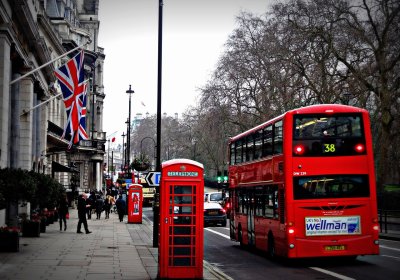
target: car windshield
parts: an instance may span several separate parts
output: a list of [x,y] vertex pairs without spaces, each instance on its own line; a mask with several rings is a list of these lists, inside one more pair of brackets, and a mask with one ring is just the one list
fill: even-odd
[[214,193],[210,194],[210,201],[218,201],[222,200],[222,193]]

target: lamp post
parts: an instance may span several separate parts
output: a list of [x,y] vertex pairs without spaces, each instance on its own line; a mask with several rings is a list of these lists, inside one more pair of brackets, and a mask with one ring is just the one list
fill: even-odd
[[124,140],[125,136],[126,136],[124,132],[123,132],[122,136],[121,134],[123,140],[122,149],[122,159],[121,170],[122,172],[124,165],[125,167],[125,155],[124,144],[125,146]]
[[[158,30],[158,68],[157,91],[157,146],[156,167],[156,171],[161,172],[161,112],[162,90],[162,30],[163,8],[163,0],[159,0]],[[158,247],[159,221],[160,207],[159,202],[160,204],[159,194],[160,196],[159,187],[160,186],[156,186],[155,200],[153,222],[153,247]]]
[[109,178],[110,176],[110,159],[109,161],[110,157],[110,153],[109,155],[110,147],[110,139],[107,140],[108,144],[107,159],[107,173]]
[[124,165],[126,170],[128,170],[128,145],[129,125],[129,119],[126,119],[128,120],[124,123],[127,125],[127,135],[126,133],[127,140],[125,144],[125,160]]
[[130,146],[131,122],[131,95],[135,92],[131,89],[131,85],[129,85],[129,89],[125,92],[129,95],[129,107],[128,124],[127,142],[127,154],[128,170],[128,174],[130,174]]

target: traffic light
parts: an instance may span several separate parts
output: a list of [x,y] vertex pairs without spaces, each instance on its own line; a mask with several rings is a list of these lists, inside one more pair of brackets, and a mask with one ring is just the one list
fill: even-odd
[[219,185],[222,181],[222,176],[220,171],[217,171],[217,182]]
[[228,180],[228,174],[227,170],[224,170],[223,183],[223,188],[227,188],[229,187]]

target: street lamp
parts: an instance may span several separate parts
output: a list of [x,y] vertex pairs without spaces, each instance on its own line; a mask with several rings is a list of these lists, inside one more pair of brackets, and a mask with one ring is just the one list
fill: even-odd
[[[161,112],[162,90],[162,30],[163,0],[159,0],[159,5],[158,28],[158,68],[157,91],[157,144],[156,167],[156,171],[161,172]],[[160,208],[159,191],[159,186],[156,186],[155,201],[154,207],[153,226],[153,247],[158,247],[159,221]]]
[[130,131],[129,124],[129,119],[126,119],[128,120],[124,123],[127,125],[127,135],[126,133],[127,140],[125,144],[125,159],[124,166],[125,164],[125,168],[128,172],[128,148],[127,150],[128,146],[128,138],[129,140],[128,136]]
[[122,172],[124,165],[125,167],[125,152],[124,148],[125,144],[124,142],[125,136],[126,136],[124,132],[123,132],[122,136],[121,134],[123,140],[122,149],[122,161],[121,170]]
[[107,140],[108,144],[107,159],[107,172],[109,179],[110,177],[110,160],[109,162],[110,157],[109,153],[110,149],[110,139]]
[[135,92],[131,89],[131,85],[129,85],[129,89],[125,92],[129,95],[129,109],[128,126],[127,143],[127,154],[128,170],[128,174],[130,174],[130,146],[131,122],[131,95]]

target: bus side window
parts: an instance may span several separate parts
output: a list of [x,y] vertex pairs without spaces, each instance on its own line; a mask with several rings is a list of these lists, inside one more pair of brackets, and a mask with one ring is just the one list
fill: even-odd
[[274,188],[273,199],[273,216],[274,218],[278,218],[278,188],[276,187]]
[[272,140],[273,142],[272,134],[273,136],[272,129],[272,125],[270,125],[263,130],[263,150],[262,155],[263,157],[267,156],[272,155]]
[[245,161],[252,161],[254,158],[254,140],[253,135],[248,135],[247,138],[246,157]]
[[262,157],[262,142],[263,144],[262,137],[262,130],[260,130],[256,132],[255,137],[255,142],[254,155],[254,159],[256,160]]
[[264,194],[262,189],[257,189],[255,195],[255,215],[258,216],[263,216],[265,200],[264,198]]
[[283,130],[282,121],[280,121],[274,124],[274,139],[273,144],[274,150],[274,154],[278,154],[282,153],[283,149],[282,150],[283,140]]
[[236,143],[234,142],[235,143],[231,143],[230,146],[230,165],[235,165],[235,160],[236,148],[235,150]]
[[285,209],[284,198],[284,191],[283,189],[279,189],[278,192],[278,203],[279,219],[281,224],[284,224],[285,222],[285,214],[284,207]]
[[242,141],[240,140],[239,139],[236,143],[236,148],[235,159],[235,163],[238,164],[242,163]]

